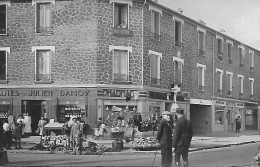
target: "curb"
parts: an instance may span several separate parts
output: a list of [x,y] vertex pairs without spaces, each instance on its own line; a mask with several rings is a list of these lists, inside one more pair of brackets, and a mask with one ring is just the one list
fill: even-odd
[[[94,155],[105,156],[122,155],[132,155],[147,154],[151,154],[160,153],[160,150],[146,151],[124,150],[126,151],[116,152],[108,152],[98,153],[96,152],[84,154],[81,155]],[[203,150],[207,150],[219,148],[229,147],[241,145],[253,143],[259,143],[260,141],[260,140],[258,141],[252,141],[237,143],[232,144],[228,144],[204,147],[196,148],[190,148],[189,152],[194,152]],[[8,153],[20,153],[37,154],[69,154],[71,153],[60,151],[43,151],[35,150],[24,149],[20,150],[7,150]]]

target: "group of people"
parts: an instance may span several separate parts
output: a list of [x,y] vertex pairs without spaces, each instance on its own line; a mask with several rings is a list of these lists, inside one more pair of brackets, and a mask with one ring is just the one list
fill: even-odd
[[26,114],[24,115],[20,115],[20,116],[15,122],[13,116],[9,115],[7,119],[6,119],[2,122],[0,122],[0,148],[1,150],[4,149],[8,150],[11,149],[12,141],[14,138],[15,142],[15,149],[21,149],[21,139],[22,135],[25,135],[25,133],[31,133],[31,117]]
[[[181,166],[180,157],[182,156],[184,167],[188,167],[188,154],[191,141],[192,137],[193,137],[193,133],[190,121],[186,118],[184,116],[184,109],[178,108],[176,111],[177,121],[175,125],[175,127],[173,127],[173,123],[171,120],[172,113],[171,113],[167,111],[162,112],[162,118],[159,125],[157,135],[157,139],[160,143],[162,159],[161,160],[161,166],[164,167],[172,166],[172,148],[174,148],[175,156],[174,161],[175,159],[175,165],[176,167],[180,167]],[[173,128],[175,129],[173,134]]]

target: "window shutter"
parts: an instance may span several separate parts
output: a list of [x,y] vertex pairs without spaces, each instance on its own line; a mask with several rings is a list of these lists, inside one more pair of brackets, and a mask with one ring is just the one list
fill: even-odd
[[153,11],[151,11],[151,32],[154,33],[155,33],[155,12]]
[[114,26],[117,27],[118,27],[120,23],[119,22],[119,5],[115,4],[114,5]]
[[119,22],[124,21],[125,22],[127,26],[125,27],[128,27],[128,5],[124,5],[122,8],[121,13],[122,20]]

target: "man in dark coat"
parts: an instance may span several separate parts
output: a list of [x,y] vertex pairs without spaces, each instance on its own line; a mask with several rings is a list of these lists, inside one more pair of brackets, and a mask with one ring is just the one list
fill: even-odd
[[180,108],[179,107],[176,111],[177,115],[177,120],[173,137],[173,146],[175,149],[175,163],[176,167],[180,167],[181,166],[180,161],[180,157],[181,155],[184,162],[184,167],[188,167],[188,154],[191,141],[193,134],[191,126],[190,121],[184,117],[184,110]]
[[162,118],[159,125],[157,135],[157,140],[159,141],[161,149],[161,156],[162,154],[161,165],[163,167],[167,167],[172,165],[172,126],[170,123],[170,117],[171,113],[167,111],[163,111],[165,112],[162,112]]

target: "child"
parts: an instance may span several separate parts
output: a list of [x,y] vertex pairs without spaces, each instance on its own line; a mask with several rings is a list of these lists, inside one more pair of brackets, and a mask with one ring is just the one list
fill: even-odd
[[[16,149],[20,149],[22,148],[21,145],[21,140],[22,132],[22,128],[23,126],[22,121],[19,121],[19,123],[15,123],[14,134],[15,143],[15,147]],[[17,146],[18,143],[19,147],[19,148]]]

